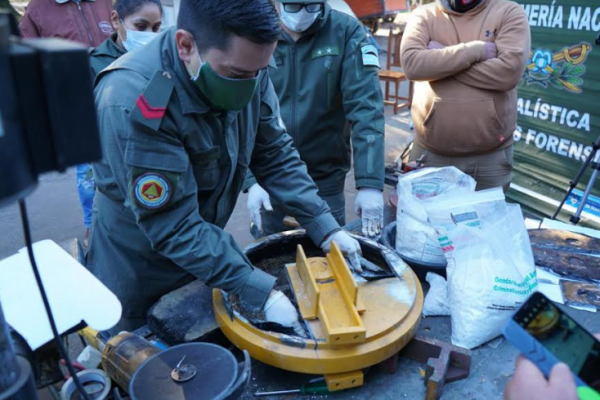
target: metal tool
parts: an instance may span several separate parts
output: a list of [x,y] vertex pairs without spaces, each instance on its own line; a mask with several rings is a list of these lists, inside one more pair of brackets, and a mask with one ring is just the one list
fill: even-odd
[[145,361],[135,372],[130,381],[128,390],[131,400],[158,400],[217,399],[228,400],[239,399],[251,379],[251,362],[248,353],[244,351],[244,362],[241,366],[231,352],[224,348],[210,343],[189,343],[175,346],[156,354]]
[[425,384],[427,388],[426,395],[426,400],[436,400],[441,398],[443,388],[446,382],[452,382],[469,377],[471,362],[471,352],[467,349],[451,345],[451,344],[433,339],[422,337],[416,337],[400,352],[400,356],[420,362],[426,363]]
[[114,382],[127,391],[131,380],[136,371],[149,359],[162,351],[159,348],[153,345],[143,338],[128,332],[123,332],[118,335],[110,339],[106,344],[103,352],[102,361],[103,368]]
[[269,392],[256,392],[253,396],[258,397],[276,396],[292,394],[311,395],[319,395],[326,394],[330,393],[330,392],[326,383],[325,378],[318,378],[310,381],[305,385],[298,389],[277,391]]

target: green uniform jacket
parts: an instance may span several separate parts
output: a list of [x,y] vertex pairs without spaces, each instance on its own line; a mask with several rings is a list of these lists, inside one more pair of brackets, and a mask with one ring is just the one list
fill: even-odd
[[88,261],[89,269],[118,296],[124,307],[122,330],[144,324],[147,310],[158,298],[197,277],[209,285],[236,294],[253,306],[262,307],[274,284],[274,278],[252,266],[230,234],[222,231],[234,209],[248,166],[252,162],[254,172],[277,200],[293,211],[315,243],[320,243],[330,233],[339,228],[327,206],[317,195],[317,189],[293,145],[291,138],[278,123],[277,98],[267,72],[260,71],[258,88],[248,106],[238,113],[212,110],[191,80],[177,54],[174,29],[170,29],[141,49],[123,56],[97,77],[95,93],[104,157],[103,161],[93,166],[98,191]]
[[126,54],[126,50],[119,47],[116,43],[117,34],[113,33],[110,37],[97,47],[90,52],[90,65],[93,77],[95,78],[99,73],[123,55]]
[[[384,185],[384,106],[378,74],[378,56],[376,48],[369,44],[364,29],[357,20],[326,5],[324,15],[295,43],[285,31],[274,54],[277,67],[268,69],[280,102],[282,119],[312,177],[317,184],[323,196],[343,192],[345,178],[351,164],[350,130],[345,128],[347,122],[351,123],[356,188],[370,187],[382,190]],[[250,174],[244,185],[245,190],[257,181]]]

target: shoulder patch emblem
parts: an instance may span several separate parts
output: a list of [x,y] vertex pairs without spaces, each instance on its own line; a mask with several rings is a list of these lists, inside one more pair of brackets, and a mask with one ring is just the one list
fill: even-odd
[[380,68],[379,57],[379,53],[376,47],[370,44],[368,44],[361,47],[363,66],[368,67],[373,67]]
[[166,205],[171,198],[172,192],[171,184],[167,178],[161,174],[153,172],[141,174],[134,182],[133,187],[134,197],[139,205],[147,209],[156,210]]

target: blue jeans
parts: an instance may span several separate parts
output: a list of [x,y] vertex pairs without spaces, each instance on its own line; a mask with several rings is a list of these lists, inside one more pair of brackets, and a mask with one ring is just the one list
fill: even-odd
[[91,164],[81,164],[76,166],[77,176],[77,186],[81,205],[82,205],[84,217],[84,223],[86,228],[90,228],[92,223],[92,215],[93,203],[95,192],[95,185],[92,168]]

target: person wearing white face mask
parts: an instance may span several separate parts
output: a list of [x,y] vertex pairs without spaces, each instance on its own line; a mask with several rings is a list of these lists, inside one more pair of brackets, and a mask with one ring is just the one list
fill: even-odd
[[[384,150],[384,107],[377,70],[379,69],[378,51],[369,41],[359,21],[330,7],[324,0],[278,0],[277,4],[284,32],[278,42],[273,64],[269,66],[269,73],[280,101],[282,122],[287,129],[319,190],[319,195],[327,202],[340,226],[345,224],[345,202],[344,189],[346,176],[351,166],[351,153],[354,158],[354,175],[358,192],[354,207],[356,214],[361,217],[363,235],[373,237],[380,234],[383,223]],[[282,223],[288,212],[281,205],[271,201],[270,196],[249,173],[243,187],[249,193],[247,205],[251,216],[251,232],[255,238],[289,229]]]
[[104,69],[121,56],[127,52],[132,51],[145,45],[157,36],[161,28],[163,14],[160,0],[116,0],[113,6],[113,10],[111,16],[111,23],[115,32],[104,42],[93,50],[90,55],[90,65],[92,70],[93,78]]
[[[90,64],[93,80],[104,69],[127,52],[143,46],[158,35],[162,21],[162,9],[160,0],[116,0],[111,15],[111,23],[115,32],[99,46],[93,49],[90,54]],[[77,167],[78,181],[78,189],[87,227],[83,246],[87,248],[90,233],[92,214],[93,202],[96,189],[91,164],[82,164]]]

